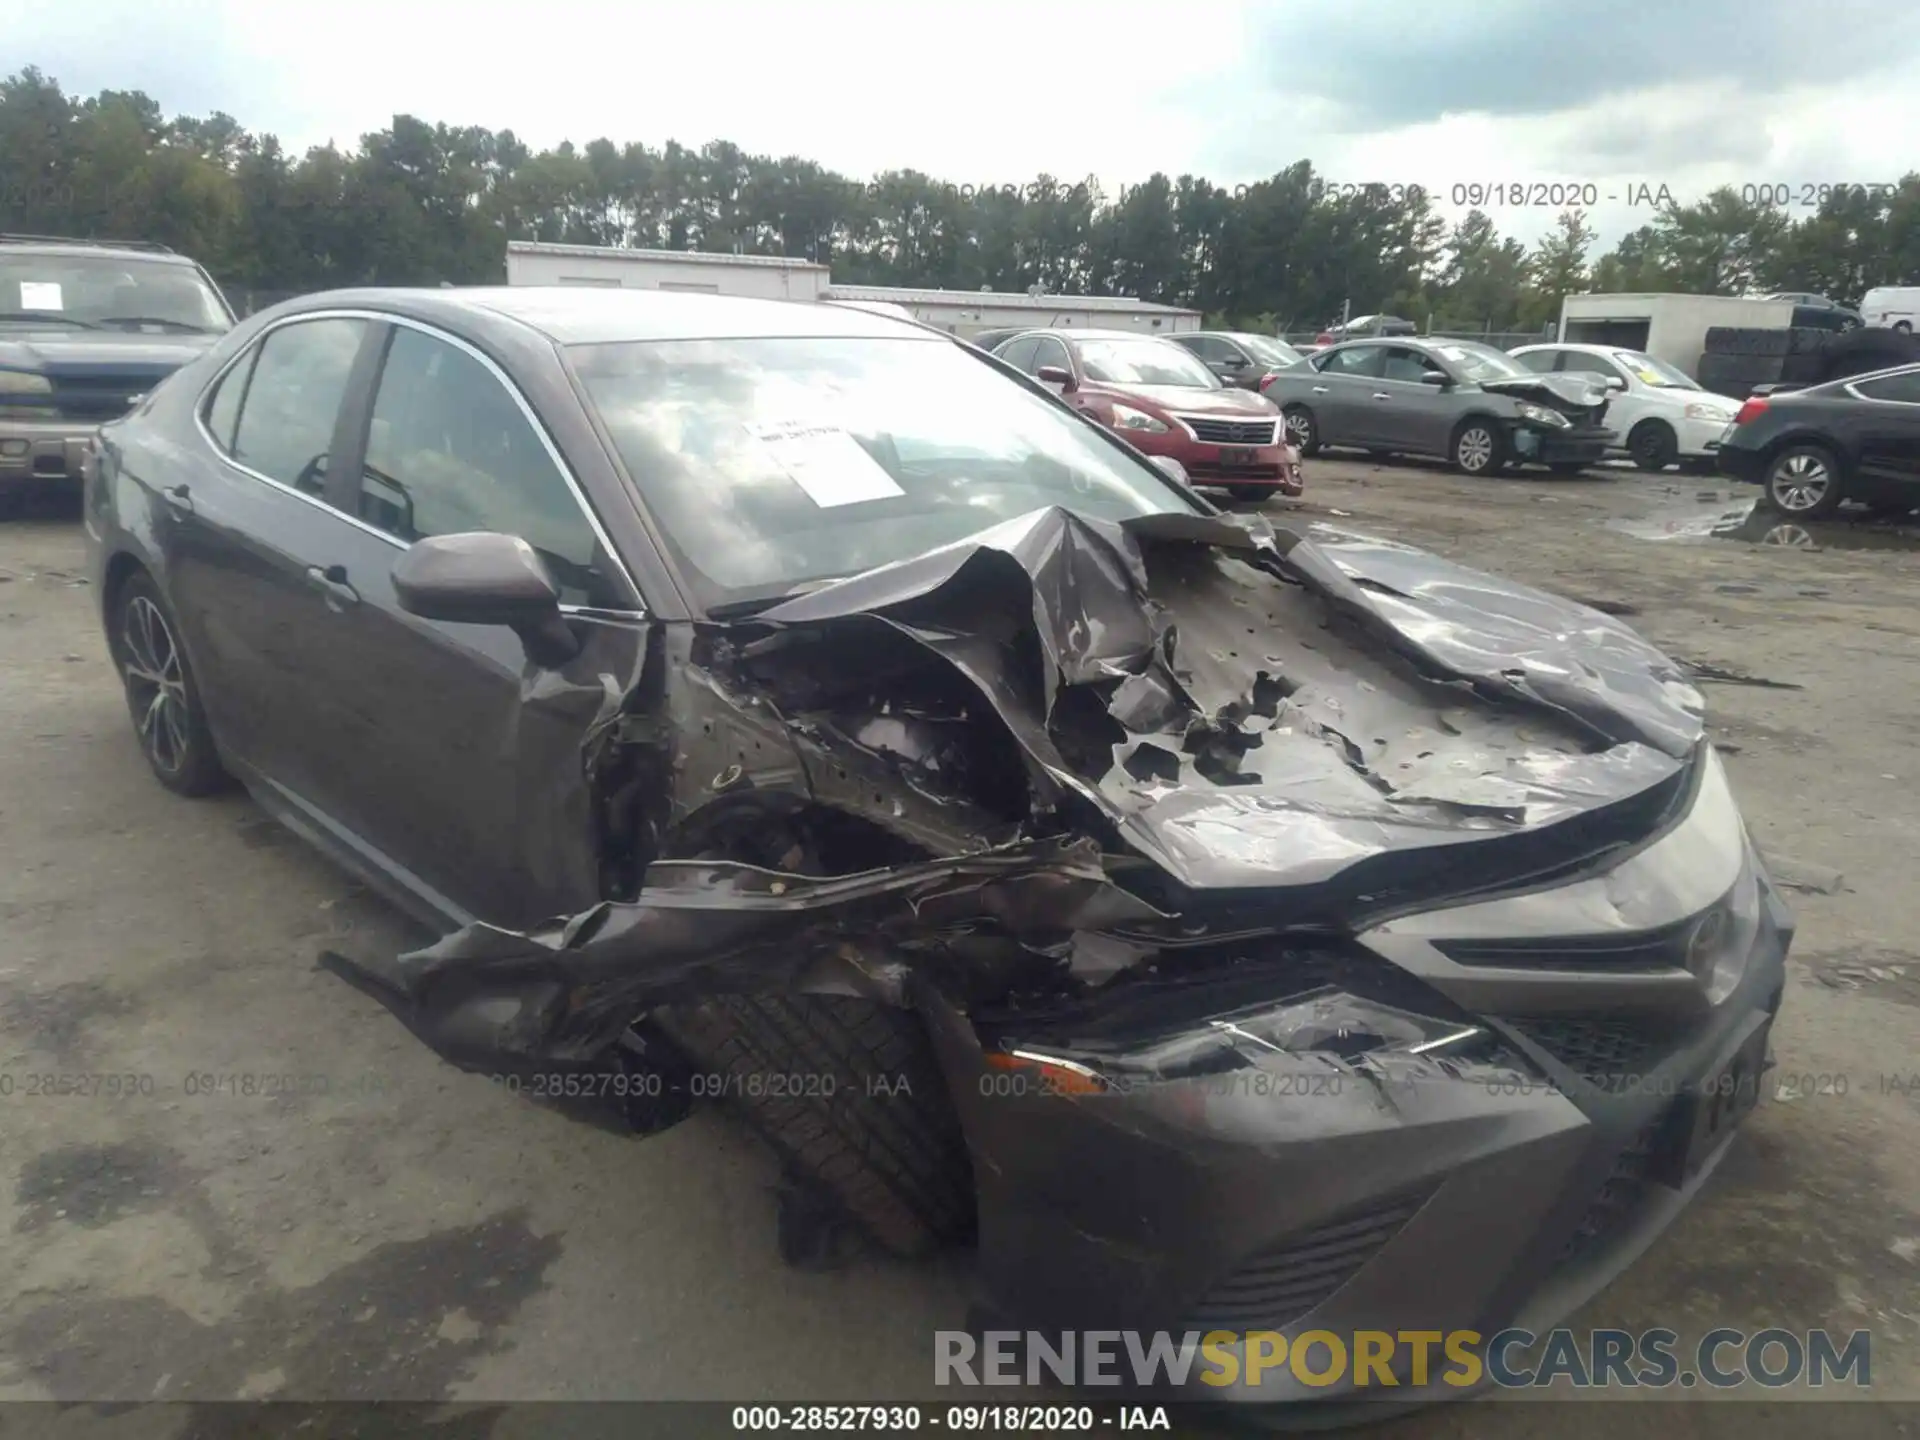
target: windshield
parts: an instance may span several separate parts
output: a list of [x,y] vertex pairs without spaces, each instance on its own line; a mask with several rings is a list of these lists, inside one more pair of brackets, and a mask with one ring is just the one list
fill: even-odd
[[1039,509],[1058,505],[1108,520],[1195,511],[1147,461],[1133,458],[1090,425],[957,345],[937,340],[835,337],[629,343],[572,347],[569,358],[679,562],[709,608],[774,597],[922,553]]
[[1303,358],[1299,352],[1289,345],[1272,338],[1258,335],[1242,335],[1235,338],[1259,360],[1276,368],[1289,366],[1299,363]]
[[1153,385],[1214,389],[1222,388],[1220,381],[1206,365],[1181,346],[1153,337],[1105,339],[1084,339],[1078,342],[1082,366],[1089,378],[1101,383]]
[[1613,359],[1642,383],[1652,387],[1696,390],[1701,388],[1694,380],[1671,364],[1639,352],[1615,351]]
[[135,254],[106,256],[47,253],[0,254],[0,323],[39,323],[71,328],[145,329],[175,333],[224,333],[233,325],[223,303],[195,268],[143,258]]
[[1451,342],[1434,346],[1434,351],[1465,378],[1476,383],[1515,377],[1533,378],[1534,372],[1504,352],[1476,342]]

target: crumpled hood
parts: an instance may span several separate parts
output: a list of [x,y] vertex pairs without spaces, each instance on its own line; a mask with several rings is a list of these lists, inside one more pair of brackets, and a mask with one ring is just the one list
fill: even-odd
[[49,328],[45,331],[25,332],[0,325],[0,368],[33,371],[53,377],[135,373],[165,375],[197,358],[221,339],[217,336],[160,336],[127,332],[83,331]]
[[1568,405],[1580,408],[1597,408],[1607,403],[1611,392],[1599,381],[1568,374],[1541,374],[1531,376],[1503,378],[1479,382],[1484,390],[1523,399],[1530,399],[1559,408]]
[[[1392,543],[1326,531],[1316,538],[1203,516],[1162,516],[1118,525],[1048,508],[936,551],[833,584],[761,613],[763,623],[812,627],[855,616],[879,617],[946,658],[978,688],[1041,772],[1110,816],[1127,842],[1184,886],[1201,889],[1315,884],[1390,850],[1428,849],[1529,832],[1627,800],[1677,777],[1701,740],[1703,701],[1680,667],[1615,620],[1586,607]],[[1025,629],[1033,644],[1007,643],[1009,622]]]

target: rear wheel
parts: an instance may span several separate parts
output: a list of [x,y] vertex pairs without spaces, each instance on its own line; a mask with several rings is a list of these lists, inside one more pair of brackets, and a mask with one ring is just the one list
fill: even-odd
[[1783,450],[1769,463],[1764,484],[1766,497],[1776,510],[1798,519],[1819,518],[1834,513],[1844,498],[1842,479],[1836,457],[1822,445],[1798,444]]
[[1891,328],[1897,333],[1906,334],[1912,333],[1912,326],[1910,322],[1903,320],[1895,323]]
[[1674,463],[1678,455],[1678,442],[1674,430],[1664,422],[1656,420],[1645,420],[1636,425],[1628,437],[1628,449],[1636,467],[1643,471],[1658,473]]
[[152,771],[163,785],[183,796],[200,797],[220,789],[225,780],[190,665],[178,639],[178,628],[157,588],[145,573],[130,577],[114,596],[110,640],[111,653],[120,674],[140,745]]
[[1496,475],[1505,468],[1507,461],[1504,438],[1497,423],[1483,417],[1469,417],[1456,431],[1449,451],[1455,467],[1467,475],[1482,476]]
[[1315,418],[1310,410],[1300,404],[1286,407],[1283,413],[1285,430],[1290,442],[1305,456],[1315,455],[1321,446]]

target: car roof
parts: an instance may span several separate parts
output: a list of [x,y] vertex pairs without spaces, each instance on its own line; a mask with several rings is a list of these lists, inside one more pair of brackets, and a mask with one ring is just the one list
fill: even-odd
[[[1108,340],[1169,340],[1173,337],[1168,334],[1144,334],[1139,332],[1115,329],[1085,328],[1075,327],[1032,328],[1016,332],[1021,336],[1032,334],[1049,335],[1068,340],[1083,339]],[[1194,332],[1180,332],[1185,334]]]
[[47,241],[6,241],[0,244],[0,257],[23,255],[94,258],[159,264],[198,269],[198,265],[191,257],[170,251],[81,242]]
[[525,325],[561,346],[677,340],[775,338],[878,338],[942,343],[952,339],[913,323],[851,307],[800,300],[776,300],[648,290],[566,286],[430,288],[367,288],[324,292],[287,303],[285,313],[322,309],[365,308],[438,323],[465,321],[481,325],[502,319]]
[[1598,355],[1627,354],[1645,354],[1629,346],[1600,344],[1588,342],[1543,341],[1513,348],[1510,354],[1551,349]]

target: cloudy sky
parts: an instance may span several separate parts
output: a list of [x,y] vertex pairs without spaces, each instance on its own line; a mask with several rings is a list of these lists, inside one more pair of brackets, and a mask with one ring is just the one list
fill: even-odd
[[[1542,185],[1595,198],[1589,214],[1608,242],[1647,217],[1640,186],[1687,201],[1720,184],[1783,187],[1796,214],[1803,186],[1887,182],[1920,163],[1920,7],[1907,0],[1614,0],[1585,4],[1530,0],[1294,0],[1113,3],[761,3],[757,0],[542,0],[536,4],[342,0],[0,0],[0,74],[36,64],[72,92],[141,88],[171,113],[222,111],[296,149],[330,140],[349,146],[402,110],[432,120],[512,129],[529,143],[730,139],[750,151],[807,156],[854,176],[910,166],[962,185],[1098,176],[1109,191],[1161,170],[1243,185],[1304,156],[1335,181],[1424,185],[1452,212],[1456,186]],[[1502,229],[1530,240],[1552,221],[1553,208],[1487,202]]]

